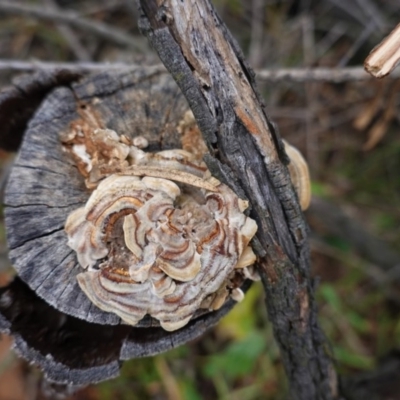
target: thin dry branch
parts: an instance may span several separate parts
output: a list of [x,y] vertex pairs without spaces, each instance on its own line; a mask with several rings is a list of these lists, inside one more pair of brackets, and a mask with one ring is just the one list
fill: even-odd
[[377,46],[372,51],[365,61],[364,65],[366,70],[372,75],[377,78],[382,78],[389,74],[396,66],[400,60],[400,24],[398,24],[394,30]]
[[2,1],[0,3],[0,14],[19,15],[41,19],[56,23],[64,23],[81,30],[95,35],[103,39],[121,46],[125,46],[129,48],[142,53],[146,50],[141,41],[134,37],[115,27],[99,22],[90,20],[82,17],[77,13],[70,11],[53,10],[48,8],[38,7],[17,3]]
[[[365,72],[364,67],[358,67],[332,68],[323,67],[307,68],[284,68],[273,70],[267,70],[265,69],[256,71],[257,78],[261,81],[276,82],[282,81],[299,82],[325,82],[340,83],[356,81],[362,81],[371,79],[371,76]],[[400,77],[400,71],[394,71],[394,73],[389,76],[394,79],[395,79]]]
[[[261,82],[295,82],[299,83],[306,82],[324,82],[339,83],[369,80],[374,78],[369,74],[361,67],[331,68],[320,67],[310,68],[294,68],[264,69],[256,70],[256,79]],[[58,62],[38,61],[0,60],[0,71],[31,72],[41,70],[67,70],[75,72],[90,72],[106,70],[110,70],[131,69],[135,64],[117,63],[93,62]],[[388,78],[396,79],[400,77],[400,70],[395,70]],[[163,69],[162,64],[153,66]]]
[[[0,71],[15,72],[24,72],[47,71],[52,71],[67,70],[73,72],[92,72],[108,70],[130,69],[136,66],[133,64],[122,63],[92,62],[66,62],[31,60],[33,61],[8,60],[4,60],[0,60]],[[160,68],[165,68],[160,64]]]

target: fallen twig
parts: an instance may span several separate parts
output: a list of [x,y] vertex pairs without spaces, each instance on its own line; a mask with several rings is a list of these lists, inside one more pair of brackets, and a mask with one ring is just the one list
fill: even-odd
[[[259,81],[278,82],[286,81],[302,83],[303,82],[327,82],[338,83],[368,80],[373,78],[361,67],[331,68],[320,67],[310,68],[294,68],[264,69],[256,70],[256,77]],[[28,72],[40,70],[60,70],[62,69],[79,72],[89,72],[93,71],[127,69],[135,67],[135,64],[119,63],[95,62],[55,62],[32,60],[34,61],[4,60],[0,60],[0,71],[5,71]],[[400,78],[400,70],[394,72],[388,77],[395,79]],[[162,70],[164,67],[160,64],[153,67],[159,66]]]
[[[362,67],[331,68],[321,67],[314,68],[283,68],[275,70],[262,70],[256,71],[257,78],[261,81],[277,82],[279,81],[302,82],[323,82],[321,81],[336,83],[367,80],[371,78]],[[400,71],[398,71],[390,76],[394,79],[400,77]]]
[[365,61],[364,65],[366,70],[372,75],[377,78],[382,78],[392,72],[392,71],[400,61],[400,23],[379,45],[375,47]]

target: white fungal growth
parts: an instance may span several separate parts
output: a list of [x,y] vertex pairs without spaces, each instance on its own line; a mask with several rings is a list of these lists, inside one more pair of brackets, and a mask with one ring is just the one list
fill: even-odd
[[92,161],[89,155],[86,150],[86,146],[83,144],[76,144],[72,146],[72,151],[85,165],[86,163],[86,171],[89,172],[92,170]]
[[110,159],[117,159],[122,161],[127,158],[130,150],[129,146],[121,142],[119,135],[115,131],[108,129],[97,129],[93,131],[92,139],[93,143],[102,149],[104,155],[105,155]]
[[132,142],[134,146],[140,149],[144,149],[144,148],[148,147],[148,140],[142,136],[137,136],[139,137],[135,137]]

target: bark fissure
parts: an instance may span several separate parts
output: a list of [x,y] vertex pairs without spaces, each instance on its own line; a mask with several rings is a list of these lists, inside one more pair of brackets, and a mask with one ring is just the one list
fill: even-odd
[[47,237],[48,237],[54,234],[63,230],[64,228],[63,224],[61,227],[58,227],[50,231],[26,240],[22,242],[21,242],[16,246],[11,246],[10,244],[9,249],[11,250],[15,250],[21,247],[30,242]]
[[33,203],[27,204],[13,205],[5,203],[3,205],[6,207],[16,209],[24,209],[28,206],[41,206],[46,207],[50,209],[58,209],[69,208],[74,206],[79,207],[84,205],[86,203],[80,202],[76,202],[74,203],[70,203],[65,205],[53,206],[48,204],[42,203]]

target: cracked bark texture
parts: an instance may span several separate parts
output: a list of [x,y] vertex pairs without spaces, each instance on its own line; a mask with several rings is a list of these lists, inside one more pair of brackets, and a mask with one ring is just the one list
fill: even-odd
[[267,116],[255,86],[254,75],[246,63],[240,49],[208,0],[139,0],[141,31],[145,34],[187,99],[205,139],[210,153],[205,159],[213,174],[249,200],[252,208],[251,215],[258,223],[257,237],[253,244],[259,256],[258,267],[261,274],[265,291],[267,309],[288,378],[291,399],[338,399],[337,378],[329,352],[329,347],[318,323],[313,281],[310,275],[310,264],[306,225],[286,167],[288,159],[284,152],[278,132]]

